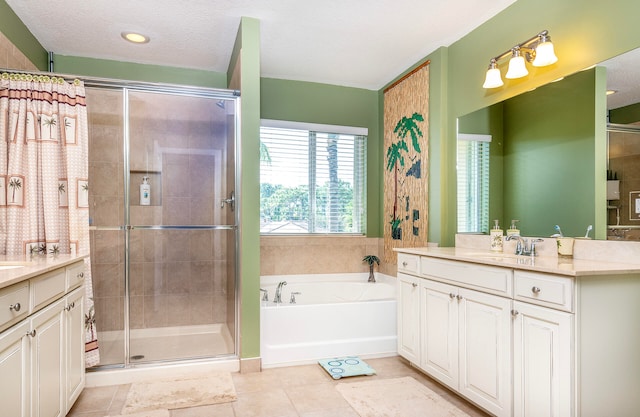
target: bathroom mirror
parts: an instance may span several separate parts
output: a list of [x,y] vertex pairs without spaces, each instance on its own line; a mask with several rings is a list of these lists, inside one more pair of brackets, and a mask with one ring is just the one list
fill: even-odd
[[[607,147],[606,137],[596,133],[606,121],[596,121],[593,116],[604,106],[604,90],[595,91],[596,79],[603,76],[602,66],[606,67],[607,87],[619,91],[607,98],[607,109],[613,109],[640,102],[640,74],[631,74],[623,69],[636,69],[640,63],[640,48],[602,63],[598,67],[585,70],[483,109],[458,118],[458,150],[471,140],[489,141],[488,210],[479,209],[479,197],[459,186],[458,231],[487,233],[494,219],[499,219],[503,229],[507,229],[512,219],[520,220],[518,226],[523,236],[549,236],[556,233],[554,226],[559,225],[566,236],[585,236],[589,224],[599,228],[598,238],[605,237],[605,221],[596,222],[610,202],[596,200],[596,187],[606,187]],[[474,225],[478,230],[464,230],[468,225],[465,220],[473,210],[484,221]],[[472,188],[477,189],[483,184],[476,182]],[[590,231],[589,236],[593,238],[596,231]],[[469,177],[464,177],[463,184],[469,181]]]

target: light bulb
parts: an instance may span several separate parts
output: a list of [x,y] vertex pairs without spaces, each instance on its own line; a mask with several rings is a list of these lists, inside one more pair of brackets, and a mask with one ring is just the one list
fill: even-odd
[[504,84],[501,78],[501,74],[499,68],[489,68],[487,71],[485,81],[482,87],[486,89],[492,88],[496,88],[502,86]]
[[514,51],[514,55],[510,60],[508,70],[505,77],[509,79],[513,79],[525,77],[528,73],[528,70],[526,69],[525,60],[520,54],[519,51]]
[[532,65],[538,67],[547,66],[553,64],[558,61],[558,59],[554,52],[554,48],[553,44],[549,40],[545,40],[536,47],[536,53],[534,61],[533,60]]

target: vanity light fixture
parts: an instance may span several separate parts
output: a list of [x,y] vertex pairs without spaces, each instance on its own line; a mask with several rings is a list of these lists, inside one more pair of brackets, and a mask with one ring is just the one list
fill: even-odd
[[500,60],[510,56],[508,71],[505,76],[509,79],[521,78],[529,74],[526,67],[525,60],[537,67],[546,66],[554,64],[558,59],[554,52],[554,48],[547,30],[544,30],[533,37],[515,46],[490,60],[490,64],[487,72],[483,88],[497,88],[504,84],[501,78],[501,74],[498,65]]
[[132,43],[139,44],[149,43],[150,39],[148,36],[139,33],[133,32],[122,32],[121,35],[124,39]]

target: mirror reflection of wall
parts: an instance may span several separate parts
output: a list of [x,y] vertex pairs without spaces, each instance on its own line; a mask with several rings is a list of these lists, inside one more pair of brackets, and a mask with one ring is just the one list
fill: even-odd
[[[599,95],[604,97],[604,91],[596,92],[596,79],[602,69],[594,68],[570,76],[561,81],[549,84],[460,118],[458,124],[458,132],[464,134],[480,134],[491,135],[489,198],[489,220],[499,219],[502,226],[508,225],[512,219],[518,219],[522,236],[548,236],[554,233],[554,225],[559,224],[566,236],[584,236],[588,226],[597,224],[595,189],[597,180],[596,167],[602,157],[601,167],[605,166],[605,138],[599,138],[594,115],[604,111],[604,103],[598,100]],[[604,220],[600,226],[604,237]],[[597,145],[601,139],[602,146]]]

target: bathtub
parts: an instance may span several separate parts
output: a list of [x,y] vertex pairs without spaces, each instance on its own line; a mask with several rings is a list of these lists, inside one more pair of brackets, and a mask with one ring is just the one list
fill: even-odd
[[[376,283],[367,283],[368,273],[350,274],[329,274],[266,276],[261,277],[261,288],[268,291],[268,302],[260,301],[261,357],[263,368],[315,363],[319,359],[343,356],[380,357],[397,355],[397,338],[395,278],[380,274],[376,275]],[[277,284],[284,280],[288,284],[282,288],[281,305],[273,302]],[[293,292],[301,293],[295,295],[296,304],[289,303]]]

